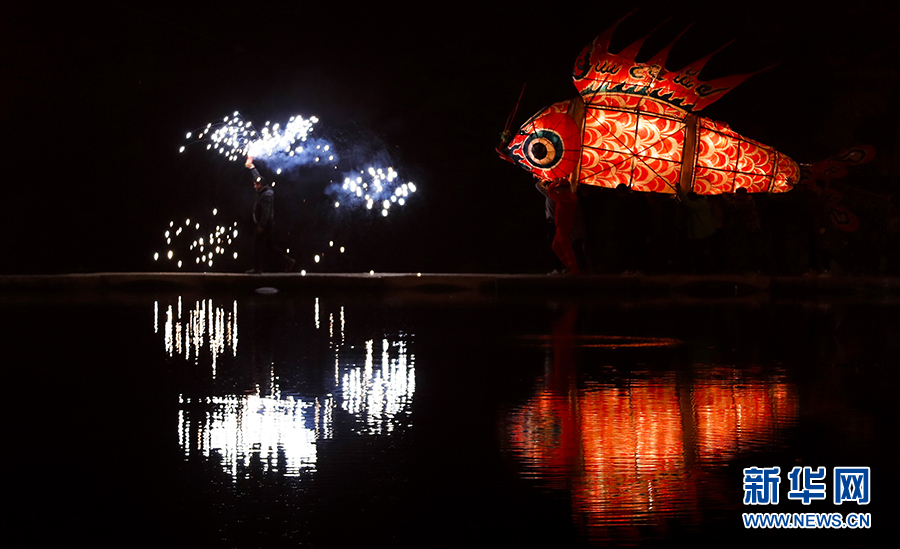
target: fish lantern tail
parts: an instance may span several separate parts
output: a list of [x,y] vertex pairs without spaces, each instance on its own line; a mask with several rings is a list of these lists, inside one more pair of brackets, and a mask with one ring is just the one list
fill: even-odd
[[848,174],[848,167],[865,164],[871,161],[875,155],[874,147],[867,145],[856,145],[822,161],[807,165],[801,165],[801,183],[806,185],[813,190],[826,188],[831,180],[841,178]]
[[824,203],[825,213],[835,226],[845,232],[855,232],[859,227],[859,220],[856,215],[842,204],[843,194],[830,187],[831,180],[842,178],[849,173],[848,167],[865,164],[871,161],[875,155],[874,147],[867,145],[856,145],[820,162],[801,166],[801,183],[814,193]]

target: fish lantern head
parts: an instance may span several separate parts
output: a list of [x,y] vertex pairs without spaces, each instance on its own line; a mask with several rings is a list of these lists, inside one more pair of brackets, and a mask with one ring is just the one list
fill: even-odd
[[581,129],[579,123],[568,113],[570,100],[552,105],[539,112],[528,120],[511,138],[506,144],[498,148],[502,157],[530,172],[541,180],[552,180],[569,176],[576,169],[581,151]]

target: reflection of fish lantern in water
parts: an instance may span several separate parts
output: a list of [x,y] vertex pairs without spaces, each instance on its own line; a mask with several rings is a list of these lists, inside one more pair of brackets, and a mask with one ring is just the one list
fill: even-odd
[[800,169],[797,163],[772,148],[741,136],[722,123],[698,117],[695,113],[712,103],[746,79],[750,74],[731,76],[705,82],[696,78],[711,55],[676,72],[666,71],[665,62],[674,41],[647,62],[639,63],[634,60],[642,44],[643,38],[616,55],[607,51],[616,24],[583,50],[576,61],[572,79],[580,96],[552,105],[529,119],[499,152],[506,158],[544,180],[567,178],[574,183],[613,188],[623,184],[634,191],[675,193],[677,185],[684,191],[707,195],[729,193],[742,189],[752,192],[780,193],[788,191],[800,180]]
[[743,451],[767,446],[780,437],[780,431],[793,425],[798,415],[796,390],[781,375],[722,367],[698,371],[698,378],[686,383],[673,373],[643,377],[639,374],[625,384],[590,383],[576,390],[571,380],[558,387],[551,376],[524,405],[509,414],[506,425],[508,445],[520,462],[522,475],[549,487],[570,490],[575,521],[588,527],[590,538],[635,539],[666,528],[666,520],[677,515],[682,523],[700,523],[700,508],[734,504],[723,496],[723,489],[705,476],[710,469],[720,467]]

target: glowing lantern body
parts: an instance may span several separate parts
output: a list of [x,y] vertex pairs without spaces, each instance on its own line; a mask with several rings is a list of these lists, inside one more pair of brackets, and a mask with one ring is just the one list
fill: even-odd
[[712,54],[676,72],[666,70],[665,61],[674,41],[647,62],[639,63],[634,61],[644,38],[615,55],[608,51],[609,42],[617,23],[584,49],[576,61],[572,77],[580,96],[554,104],[529,119],[500,151],[503,156],[544,180],[568,178],[571,182],[611,188],[624,185],[636,191],[674,193],[678,185],[685,192],[693,191],[699,194],[731,193],[742,188],[750,192],[785,193],[800,180],[801,171],[797,163],[772,148],[741,136],[722,123],[699,117],[695,113],[718,99],[752,74],[736,75],[705,82],[696,78]]

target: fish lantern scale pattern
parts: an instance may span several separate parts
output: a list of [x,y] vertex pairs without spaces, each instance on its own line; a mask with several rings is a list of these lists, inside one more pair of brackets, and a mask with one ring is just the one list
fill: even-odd
[[664,64],[677,38],[648,61],[639,63],[634,60],[646,36],[616,54],[610,53],[608,47],[617,23],[586,46],[576,60],[572,76],[579,97],[551,105],[528,120],[500,152],[506,158],[546,181],[565,177],[576,183],[612,188],[624,185],[635,191],[666,193],[675,193],[677,188],[706,195],[729,193],[742,189],[755,193],[779,193],[789,191],[801,178],[798,164],[773,148],[742,136],[723,123],[700,117],[696,113],[721,97],[754,73],[730,76],[708,81],[699,80],[698,74],[715,52],[677,71],[668,71]]

